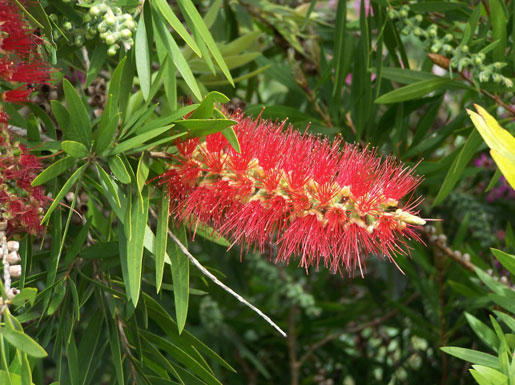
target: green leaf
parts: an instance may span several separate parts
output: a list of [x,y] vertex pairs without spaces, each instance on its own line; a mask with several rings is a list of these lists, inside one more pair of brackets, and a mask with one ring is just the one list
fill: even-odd
[[64,139],[74,139],[70,135],[68,129],[70,125],[70,117],[68,112],[65,106],[60,102],[56,100],[51,100],[50,102],[52,111],[57,121],[58,126],[60,127],[63,132]]
[[171,129],[174,125],[167,125],[167,126],[156,128],[152,130],[136,136],[126,140],[116,145],[110,153],[110,155],[114,155],[128,151],[133,149],[139,146],[147,141],[156,137]]
[[222,55],[215,42],[212,36],[192,1],[190,0],[180,0],[178,4],[185,18],[191,22],[190,28],[196,29],[207,46],[211,54],[225,76],[234,88],[234,83],[231,75]]
[[476,364],[483,365],[494,368],[498,368],[499,366],[497,357],[490,354],[485,353],[469,349],[458,347],[453,347],[449,346],[439,348],[446,353],[466,361]]
[[260,31],[253,31],[243,35],[232,41],[227,44],[225,44],[220,47],[220,51],[224,57],[236,55],[242,52],[258,41],[259,37],[264,34]]
[[111,358],[114,366],[115,367],[116,377],[118,385],[125,385],[122,356],[121,353],[119,333],[115,320],[111,320],[109,323],[109,338],[111,354]]
[[230,99],[222,93],[216,91],[212,91],[207,94],[202,101],[195,111],[188,118],[195,119],[209,119],[213,116],[214,108],[214,103],[218,102],[221,103],[227,103]]
[[181,22],[173,12],[170,7],[165,0],[154,0],[156,1],[152,4],[156,4],[160,12],[176,33],[177,32],[188,46],[194,51],[196,55],[200,57],[202,56],[199,47],[193,39],[189,34],[186,29]]
[[440,89],[452,82],[452,79],[446,78],[433,79],[425,80],[402,87],[387,93],[381,96],[375,100],[375,103],[382,104],[396,103],[416,99],[421,97],[429,93]]
[[[114,183],[107,173],[101,165],[97,163],[96,166],[99,177],[101,181],[101,185],[102,183],[104,184],[106,189],[111,195],[117,203],[118,207],[122,208],[121,204],[117,189],[114,184]],[[130,175],[129,177],[129,182],[126,183],[130,183]],[[126,173],[126,176],[128,176],[128,173]],[[123,163],[122,161],[122,165],[123,167]]]
[[52,203],[45,214],[41,222],[43,223],[47,222],[50,216],[60,202],[63,198],[69,191],[82,174],[88,164],[86,163],[77,169],[65,183],[59,192],[54,199]]
[[[63,80],[63,87],[69,111],[70,123],[70,129],[69,134],[64,138],[76,141],[81,143],[89,149],[91,145],[91,125],[89,116],[85,105],[77,92],[71,83],[65,78]],[[64,135],[64,127],[59,127],[62,129]]]
[[121,110],[119,106],[121,89],[122,76],[124,71],[125,65],[128,56],[124,56],[120,61],[113,72],[109,85],[108,94],[111,99],[112,97],[112,102],[111,107],[113,112],[117,112]]
[[144,17],[143,12],[139,19],[138,25],[135,38],[135,50],[136,68],[142,93],[145,100],[148,100],[150,92],[151,72],[150,52],[148,42]]
[[127,258],[128,274],[130,289],[130,299],[136,308],[138,302],[141,284],[142,266],[144,242],[145,228],[147,224],[149,203],[149,191],[146,185],[142,192],[142,197],[138,196],[131,208],[130,206],[126,209],[132,211],[132,221],[123,224],[130,227],[132,236],[127,242]]
[[148,160],[145,156],[145,153],[142,153],[139,159],[138,166],[136,174],[136,180],[139,193],[140,192],[141,192],[146,183],[149,172],[149,165]]
[[491,330],[488,326],[478,319],[469,313],[465,312],[465,316],[470,326],[474,331],[479,338],[489,347],[493,349],[493,350],[497,352],[499,344],[499,340],[493,330]]
[[499,45],[497,45],[493,51],[493,55],[494,61],[499,62],[505,61],[506,57],[507,31],[507,26],[508,18],[505,12],[503,2],[500,0],[489,0],[490,8],[490,15],[489,20],[492,25],[492,37],[493,41],[499,40]]
[[104,315],[103,311],[95,311],[88,323],[83,335],[88,337],[86,338],[82,338],[78,347],[78,356],[80,360],[80,384],[84,385],[85,384],[94,361],[97,360],[96,349],[97,351],[97,346],[105,326],[104,321]]
[[53,163],[39,174],[32,182],[32,186],[38,186],[47,182],[55,178],[66,171],[70,170],[72,168],[76,161],[73,157],[65,157]]
[[156,39],[160,39],[161,43],[165,48],[168,53],[169,58],[173,61],[175,67],[179,72],[193,94],[198,100],[202,99],[202,95],[195,78],[188,63],[184,57],[179,47],[171,35],[164,27],[164,25],[161,21],[160,15],[154,12],[153,17],[154,32]]
[[345,73],[346,67],[345,63],[346,59],[344,53],[345,53],[347,21],[347,9],[346,5],[347,1],[338,1],[336,12],[336,21],[334,35],[334,65],[335,73],[334,84],[332,94],[334,96],[340,93],[345,81]]
[[71,156],[75,158],[83,158],[89,155],[89,151],[87,147],[81,143],[74,141],[68,140],[66,140],[62,142],[62,148],[64,152]]
[[[172,278],[174,287],[174,296],[178,331],[180,335],[184,328],[187,316],[189,297],[189,261],[187,256],[182,251],[177,244],[173,243],[169,249],[169,253],[171,261]],[[174,231],[181,242],[185,245],[187,244],[186,232],[184,227],[181,227],[179,231]],[[175,253],[173,250],[175,247]]]
[[101,69],[107,57],[107,51],[108,47],[103,43],[97,42],[93,51],[85,82],[83,87],[86,88],[90,85],[97,76]]
[[462,148],[458,156],[454,161],[447,174],[433,203],[433,206],[436,206],[444,201],[453,189],[460,179],[465,168],[474,155],[481,142],[481,137],[474,129],[471,133]]
[[499,261],[510,273],[511,274],[515,276],[515,256],[507,253],[503,251],[495,249],[492,248],[491,250],[494,255]]
[[502,320],[514,333],[515,331],[515,318],[503,312],[497,310],[492,311],[498,316],[500,320]]
[[43,358],[47,356],[47,352],[34,340],[29,336],[23,332],[12,329],[6,327],[2,329],[4,338],[14,347],[22,351],[28,355],[32,357],[39,358]]
[[127,184],[131,182],[131,177],[126,168],[124,163],[118,154],[114,156],[109,158],[108,159],[108,164],[111,171],[118,180],[123,184]]
[[190,137],[194,137],[205,136],[214,133],[219,132],[227,128],[227,127],[235,125],[238,121],[227,119],[188,119],[184,120],[179,120],[175,122],[176,126],[187,130],[191,133]]
[[[115,135],[120,117],[120,113],[118,113],[113,116],[108,123],[104,125],[102,124],[97,132],[97,136],[95,140],[94,149],[95,153],[100,154],[109,148]],[[113,98],[110,96],[111,100]]]
[[229,127],[223,130],[222,129],[222,133],[229,143],[235,150],[237,153],[241,153],[241,148],[236,134],[233,128],[234,127]]
[[11,299],[10,303],[16,306],[20,306],[25,304],[27,301],[32,307],[34,303],[35,302],[38,290],[39,289],[35,288],[27,287],[22,289],[22,291],[13,298]]
[[155,256],[156,276],[156,291],[159,292],[162,284],[165,260],[165,254],[167,249],[168,231],[170,200],[170,196],[167,188],[164,186],[161,191],[161,195],[160,204],[158,210],[158,214],[156,231],[154,252]]
[[477,365],[472,365],[473,368],[482,375],[486,378],[487,378],[490,384],[501,385],[507,385],[508,383],[508,377],[500,372],[487,366]]

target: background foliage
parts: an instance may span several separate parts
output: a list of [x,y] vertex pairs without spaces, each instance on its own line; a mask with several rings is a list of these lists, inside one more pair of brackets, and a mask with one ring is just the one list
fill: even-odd
[[[265,0],[165,1],[43,1],[25,2],[27,14],[47,42],[46,54],[56,69],[54,87],[42,86],[32,104],[18,108],[6,104],[11,124],[26,131],[25,141],[36,155],[46,156],[45,169],[33,183],[44,186],[54,199],[43,217],[48,229],[42,238],[26,236],[20,240],[23,274],[13,285],[23,290],[2,317],[0,383],[19,384],[277,384],[467,384],[515,384],[515,331],[513,277],[515,273],[514,192],[492,162],[487,148],[465,111],[476,103],[484,107],[512,134],[514,129],[515,0],[500,0],[439,2],[355,1],[270,2]],[[399,254],[397,261],[404,273],[377,258],[369,258],[365,279],[336,276],[324,270],[306,272],[294,265],[275,265],[252,252],[240,259],[240,250],[199,236],[192,242],[187,229],[169,224],[167,193],[148,181],[167,168],[162,156],[174,151],[173,140],[183,135],[203,136],[221,130],[230,139],[232,122],[212,108],[226,102],[228,109],[242,108],[247,114],[292,122],[296,128],[375,147],[414,166],[425,179],[418,192],[424,195],[423,217],[443,219],[424,229],[425,245],[412,244],[411,258]],[[208,270],[271,317],[289,335],[285,339],[247,307],[204,277],[167,233],[171,231]],[[194,110],[201,111],[192,122],[184,118]],[[15,340],[13,336],[30,335],[34,340]],[[49,354],[42,356],[34,341]]]

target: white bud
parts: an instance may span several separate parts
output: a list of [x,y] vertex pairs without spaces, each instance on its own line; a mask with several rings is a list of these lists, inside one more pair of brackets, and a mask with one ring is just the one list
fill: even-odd
[[21,265],[14,265],[9,267],[9,272],[12,278],[18,278],[20,277],[22,272]]
[[15,241],[8,241],[7,244],[8,251],[18,251],[19,249],[19,242]]
[[470,262],[470,258],[471,260],[470,254],[466,253],[464,254],[463,255],[463,260],[468,261],[466,262]]
[[508,278],[506,276],[502,276],[500,279],[500,282],[504,284],[508,284]]
[[20,262],[21,260],[20,256],[19,255],[16,251],[12,251],[14,252],[9,253],[7,257],[7,262],[8,260],[9,264],[14,265]]

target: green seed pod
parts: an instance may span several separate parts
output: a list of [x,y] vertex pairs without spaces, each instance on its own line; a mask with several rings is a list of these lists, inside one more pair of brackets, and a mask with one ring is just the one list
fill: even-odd
[[461,52],[466,53],[470,52],[469,51],[469,47],[467,45],[463,45],[461,48]]
[[443,47],[443,52],[447,54],[451,53],[453,51],[453,47],[452,46],[448,44],[444,44]]
[[404,19],[408,17],[408,12],[405,10],[401,10],[399,13],[400,18]]
[[493,62],[493,67],[495,70],[499,70],[506,66],[506,63],[500,62],[495,62],[494,64]]
[[407,5],[403,5],[400,9],[402,11],[410,12],[408,11],[410,11],[410,7]]
[[453,35],[449,33],[448,33],[444,36],[444,40],[447,42],[449,42],[453,41]]
[[406,27],[404,27],[401,31],[402,34],[406,36],[409,35],[410,31],[410,28]]
[[110,35],[110,32],[106,31],[107,32],[103,32],[99,34],[99,37],[103,40],[105,41],[108,35]]
[[434,38],[437,37],[437,30],[433,28],[430,28],[428,31],[428,35],[430,38]]
[[419,27],[415,27],[413,31],[414,35],[418,37],[423,35],[423,30]]
[[396,19],[398,16],[397,12],[394,10],[390,10],[388,13],[388,17],[391,19]]
[[125,40],[129,39],[132,35],[132,31],[129,29],[124,29],[119,33],[121,34],[121,38]]
[[501,83],[502,79],[502,76],[500,74],[494,73],[493,75],[492,73],[492,78],[493,82],[499,84],[497,83]]
[[105,3],[100,3],[102,4],[98,4],[98,9],[99,7],[100,14],[104,14],[107,10],[108,7],[107,6]]
[[90,27],[90,29],[89,27],[87,31],[90,35],[95,36],[97,33],[97,29],[93,27]]
[[58,21],[58,16],[55,14],[51,14],[48,16],[51,21],[55,23],[59,22]]
[[481,52],[476,55],[481,58],[483,61],[486,57],[487,56],[483,53]]
[[418,13],[415,17],[415,21],[418,23],[421,23],[423,20],[423,16],[419,14]]
[[114,14],[118,16],[121,15],[122,15],[123,12],[122,12],[121,8],[117,7],[113,7],[111,8]]
[[67,21],[63,23],[62,26],[65,31],[71,31],[73,28],[73,26],[71,22]]
[[82,18],[82,19],[84,23],[87,23],[91,22],[92,18],[90,14],[89,13],[85,13]]

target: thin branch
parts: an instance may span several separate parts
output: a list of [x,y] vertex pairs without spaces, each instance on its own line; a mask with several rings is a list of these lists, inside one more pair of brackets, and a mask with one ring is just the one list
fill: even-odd
[[171,239],[177,244],[183,253],[187,256],[191,263],[195,265],[201,272],[224,290],[233,296],[248,307],[255,312],[262,318],[279,332],[283,337],[287,337],[287,334],[266,315],[259,309],[250,303],[240,295],[220,281],[217,277],[207,270],[188,250],[175,235],[172,231],[168,230],[168,234]]
[[[304,355],[299,359],[298,364],[299,369],[305,362],[317,349],[347,333],[358,333],[367,328],[377,326],[385,322],[396,315],[400,310],[397,308],[376,319],[360,325],[347,328],[341,332],[332,333],[310,346]],[[407,305],[419,296],[419,292],[415,292],[402,304]]]

